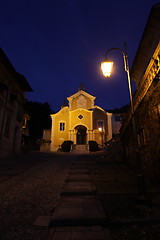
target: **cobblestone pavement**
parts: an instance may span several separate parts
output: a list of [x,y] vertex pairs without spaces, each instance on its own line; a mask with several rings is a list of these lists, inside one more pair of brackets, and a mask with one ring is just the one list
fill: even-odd
[[[29,240],[33,239],[40,240],[45,239],[47,228],[46,223],[50,218],[60,199],[60,194],[63,190],[64,185],[73,164],[78,158],[83,166],[83,161],[88,161],[88,167],[92,181],[96,189],[95,195],[100,201],[103,207],[106,218],[103,224],[104,228],[109,229],[111,236],[113,240],[160,240],[160,189],[152,186],[147,183],[148,196],[154,201],[149,205],[142,205],[137,202],[137,195],[136,178],[132,171],[125,164],[108,157],[104,152],[85,155],[77,155],[57,153],[57,154],[33,152],[25,155],[6,159],[0,161],[0,240]],[[34,222],[40,216],[44,216],[44,226],[35,226]],[[79,240],[83,238],[75,238]]]
[[0,162],[1,171],[0,169],[0,240],[21,240],[38,239],[39,232],[32,228],[33,223],[38,215],[51,215],[52,211],[53,211],[64,183],[71,161],[70,155],[66,154],[57,154],[47,154],[35,152],[24,155],[16,157],[12,156],[6,159],[2,159]]

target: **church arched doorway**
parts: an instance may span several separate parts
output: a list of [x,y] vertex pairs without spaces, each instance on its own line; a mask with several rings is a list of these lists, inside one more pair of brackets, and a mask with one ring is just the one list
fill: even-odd
[[87,128],[86,127],[82,125],[79,125],[74,128],[77,130],[76,137],[76,144],[79,145],[85,145],[86,143],[87,133],[86,132]]

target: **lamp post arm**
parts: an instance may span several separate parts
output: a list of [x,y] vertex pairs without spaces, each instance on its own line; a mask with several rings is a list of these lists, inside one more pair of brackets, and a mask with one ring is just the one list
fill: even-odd
[[128,57],[127,53],[126,55],[125,53],[122,49],[118,48],[111,48],[108,50],[107,51],[105,54],[105,60],[107,60],[107,56],[109,52],[113,50],[117,50],[121,52],[123,56],[124,62],[124,68],[126,72],[129,70]]
[[125,53],[122,49],[118,48],[111,48],[107,50],[105,54],[105,60],[107,60],[107,56],[109,52],[113,50],[117,50],[121,52],[123,56],[124,62],[124,69],[127,73],[128,85],[130,98],[131,106],[131,111],[133,116],[134,112],[133,104],[132,89],[131,84],[130,73],[128,59],[128,55],[126,54]]
[[121,52],[123,55],[124,57],[125,55],[125,54],[123,50],[119,48],[111,48],[107,50],[105,54],[105,58],[107,59],[107,56],[109,52],[113,50],[117,50]]

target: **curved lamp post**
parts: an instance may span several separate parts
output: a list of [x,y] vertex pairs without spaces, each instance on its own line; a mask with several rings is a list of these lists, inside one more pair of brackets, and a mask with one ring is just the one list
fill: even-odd
[[129,90],[130,100],[131,110],[132,118],[133,132],[135,148],[135,153],[137,168],[137,180],[139,196],[140,196],[141,200],[145,200],[146,198],[146,193],[145,180],[143,172],[141,159],[140,156],[138,141],[137,135],[137,131],[136,127],[134,110],[133,103],[132,91],[131,84],[130,73],[128,61],[128,55],[123,51],[119,48],[111,48],[106,52],[105,57],[105,61],[101,63],[101,68],[104,76],[108,78],[109,77],[110,77],[113,65],[113,62],[108,61],[107,56],[109,52],[113,50],[117,50],[121,52],[123,56],[124,62],[124,69],[127,73],[128,86]]

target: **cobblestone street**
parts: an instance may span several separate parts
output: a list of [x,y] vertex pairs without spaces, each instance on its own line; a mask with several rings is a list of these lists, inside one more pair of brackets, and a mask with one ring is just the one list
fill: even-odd
[[23,156],[19,156],[5,159],[0,161],[0,213],[0,235],[2,240],[29,240],[33,239],[42,240],[58,240],[62,239],[83,240],[94,239],[98,240],[102,239],[113,240],[153,240],[160,240],[160,190],[156,187],[151,186],[147,183],[148,196],[153,200],[151,205],[139,205],[136,200],[137,198],[137,184],[135,174],[130,170],[128,166],[121,162],[113,159],[103,152],[81,155],[54,153],[48,153],[32,152]]
[[26,156],[19,156],[16,158],[10,158],[5,162],[1,161],[1,165],[3,169],[1,167],[0,176],[0,223],[0,239],[10,240],[12,239],[16,240],[27,239],[34,239],[34,233],[36,232],[32,231],[32,226],[35,219],[40,215],[50,215],[55,207],[70,165],[71,161],[68,155],[62,156],[64,157],[51,154],[46,154],[35,152],[24,155]]

